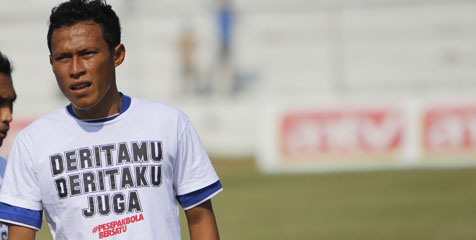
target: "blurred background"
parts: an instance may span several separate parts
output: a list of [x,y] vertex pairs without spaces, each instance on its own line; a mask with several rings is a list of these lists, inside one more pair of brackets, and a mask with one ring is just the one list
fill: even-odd
[[[194,0],[110,0],[121,21],[123,42],[126,47],[126,60],[117,70],[119,90],[130,96],[159,100],[179,108],[190,116],[224,183],[225,191],[216,198],[216,208],[223,239],[475,239],[475,206],[476,122],[476,0]],[[37,117],[69,104],[58,88],[49,64],[46,40],[47,20],[52,7],[62,1],[2,0],[0,4],[0,50],[10,58],[14,65],[13,79],[17,94],[12,129],[0,154],[6,156],[16,133]]]

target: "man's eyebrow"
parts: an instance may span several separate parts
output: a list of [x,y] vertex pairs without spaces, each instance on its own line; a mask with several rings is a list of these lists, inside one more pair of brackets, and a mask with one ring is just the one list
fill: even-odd
[[89,52],[97,52],[98,50],[97,48],[91,47],[87,47],[78,51],[79,54],[85,54]]
[[59,53],[54,53],[52,54],[53,58],[63,57],[67,57],[72,55],[72,53],[66,52],[61,52]]

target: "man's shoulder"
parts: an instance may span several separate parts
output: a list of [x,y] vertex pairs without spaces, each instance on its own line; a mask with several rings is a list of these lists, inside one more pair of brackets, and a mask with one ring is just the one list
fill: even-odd
[[60,109],[53,112],[44,115],[36,119],[23,129],[20,131],[19,136],[25,134],[25,133],[38,132],[51,131],[51,129],[55,129],[60,123],[65,121],[68,117],[65,109]]
[[65,120],[69,117],[65,108],[62,108],[57,110],[46,114],[40,117],[33,121],[30,125],[34,126],[37,125],[42,125],[42,126],[54,123],[57,123]]
[[160,101],[147,99],[137,98],[133,98],[135,107],[137,109],[142,113],[140,114],[158,114],[162,116],[166,115],[177,116],[183,116],[185,115],[181,110],[176,107],[170,105]]

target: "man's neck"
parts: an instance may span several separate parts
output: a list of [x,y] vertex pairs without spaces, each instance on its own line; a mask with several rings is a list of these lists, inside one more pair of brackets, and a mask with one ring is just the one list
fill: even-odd
[[120,93],[116,91],[111,97],[105,96],[99,103],[92,107],[87,109],[78,109],[73,104],[72,109],[77,118],[83,120],[88,120],[106,118],[114,115],[119,113],[121,108],[122,100]]

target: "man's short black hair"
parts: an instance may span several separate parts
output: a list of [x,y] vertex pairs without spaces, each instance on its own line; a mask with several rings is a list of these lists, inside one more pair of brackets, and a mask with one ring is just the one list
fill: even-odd
[[4,74],[11,78],[12,66],[7,56],[5,56],[0,50],[0,73]]
[[104,0],[70,0],[61,4],[52,9],[49,21],[49,27],[47,37],[48,48],[49,48],[51,54],[51,40],[54,29],[55,30],[62,27],[69,27],[81,22],[92,20],[100,26],[103,34],[104,39],[108,45],[110,49],[114,49],[121,41],[121,31],[119,19],[115,12],[113,11],[111,6],[107,4]]

